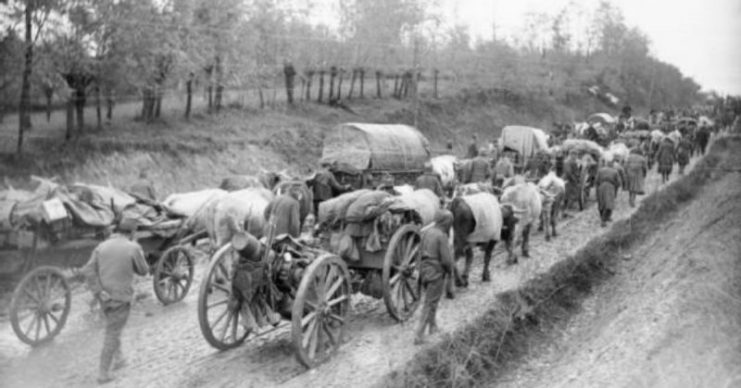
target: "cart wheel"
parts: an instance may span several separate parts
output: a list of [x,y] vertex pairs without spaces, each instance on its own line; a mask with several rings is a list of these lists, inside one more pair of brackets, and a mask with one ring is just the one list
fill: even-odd
[[13,293],[10,309],[10,315],[12,327],[19,339],[25,343],[34,346],[50,341],[61,331],[65,324],[71,307],[71,293],[69,285],[60,270],[54,267],[46,266],[40,266],[25,275]]
[[306,367],[311,368],[329,359],[338,349],[344,335],[347,314],[349,310],[351,289],[349,272],[345,263],[338,256],[327,254],[317,258],[305,271],[300,283],[292,310],[292,335],[298,361]]
[[231,244],[227,244],[215,252],[211,260],[206,275],[200,286],[198,302],[198,318],[201,331],[207,342],[212,346],[220,350],[230,349],[240,345],[250,333],[240,324],[239,303],[232,294],[232,284],[233,265],[237,259],[237,253],[232,249]]
[[171,304],[182,300],[188,292],[192,283],[194,272],[194,261],[192,253],[189,249],[181,245],[176,245],[166,250],[157,261],[153,278],[153,288],[158,299],[165,305]]
[[408,224],[402,226],[395,232],[390,241],[386,252],[382,274],[384,297],[385,304],[390,315],[399,322],[403,322],[409,319],[419,306],[421,295],[419,288],[419,270],[420,254],[419,250],[421,239],[419,228],[415,225]]

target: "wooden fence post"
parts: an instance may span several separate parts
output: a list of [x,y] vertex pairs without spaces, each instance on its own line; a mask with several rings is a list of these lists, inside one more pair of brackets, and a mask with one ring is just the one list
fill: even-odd
[[376,77],[377,98],[381,99],[382,97],[381,84],[381,78],[383,77],[383,73],[379,70],[375,71]]

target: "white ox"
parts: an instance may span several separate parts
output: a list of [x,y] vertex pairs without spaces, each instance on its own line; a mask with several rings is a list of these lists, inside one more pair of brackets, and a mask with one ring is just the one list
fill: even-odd
[[515,245],[521,244],[522,253],[524,257],[529,257],[529,237],[531,228],[540,218],[542,210],[542,197],[537,186],[533,183],[529,182],[521,182],[509,187],[505,188],[500,199],[500,204],[510,206],[518,220],[516,226],[516,231]]
[[452,155],[443,155],[432,158],[430,161],[434,173],[440,176],[442,185],[444,189],[452,189],[456,176],[455,169],[456,157]]
[[565,194],[565,181],[557,176],[554,171],[551,171],[540,180],[538,184],[542,201],[541,224],[545,231],[545,238],[548,242],[551,237],[551,230],[554,237],[557,235],[556,225],[559,217]]
[[219,189],[206,189],[193,192],[171,194],[162,203],[168,211],[174,214],[187,217],[192,217],[210,201],[215,200],[227,194],[226,191]]

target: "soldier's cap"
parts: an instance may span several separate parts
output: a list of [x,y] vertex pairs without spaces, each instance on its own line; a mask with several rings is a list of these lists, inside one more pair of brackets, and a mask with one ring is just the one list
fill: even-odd
[[138,224],[138,220],[134,218],[123,218],[119,223],[117,227],[117,231],[125,233],[135,232],[137,230]]

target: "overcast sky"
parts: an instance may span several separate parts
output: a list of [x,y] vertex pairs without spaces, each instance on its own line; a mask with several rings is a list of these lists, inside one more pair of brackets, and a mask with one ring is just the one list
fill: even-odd
[[[652,43],[652,52],[659,59],[676,65],[684,74],[692,77],[707,90],[715,90],[722,93],[741,94],[741,0],[616,0],[612,2],[623,10],[627,24],[638,27],[647,34]],[[522,30],[523,15],[530,10],[552,12],[567,4],[570,0],[442,0],[446,16],[455,22],[468,25],[473,35],[491,37],[492,27],[496,23],[498,36],[512,36]],[[571,0],[582,4],[587,8],[596,6],[599,0]]]

